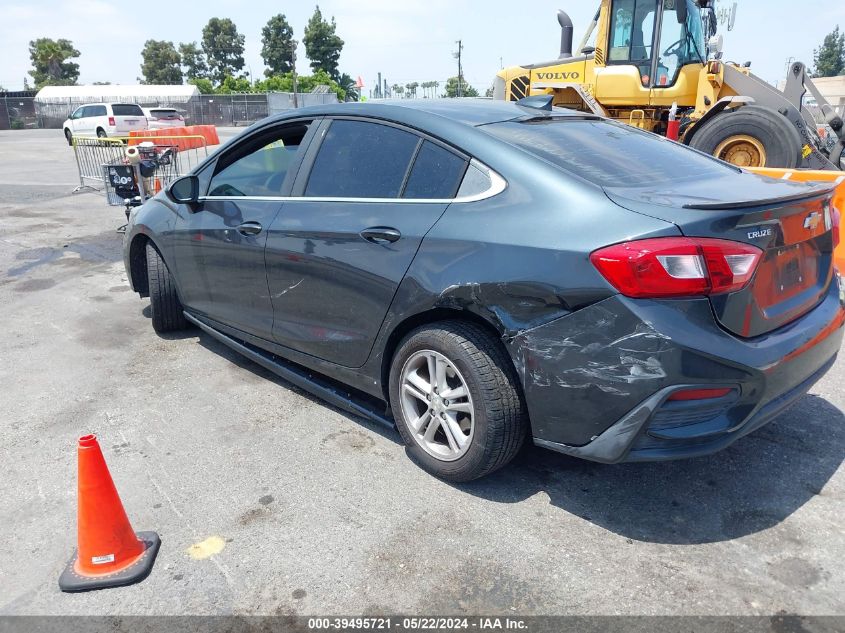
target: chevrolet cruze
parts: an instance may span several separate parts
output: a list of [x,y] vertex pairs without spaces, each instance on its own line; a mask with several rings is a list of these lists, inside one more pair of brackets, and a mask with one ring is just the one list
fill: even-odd
[[342,408],[397,427],[413,460],[433,474],[453,482],[476,479],[507,464],[526,441],[573,456],[608,463],[693,457],[716,452],[763,425],[801,397],[832,365],[842,342],[843,308],[831,254],[838,239],[838,217],[828,186],[783,182],[752,175],[665,139],[592,115],[554,108],[533,97],[524,103],[459,100],[419,100],[310,107],[259,122],[132,214],[125,237],[125,264],[133,290],[151,300],[152,326],[161,333],[193,325],[295,384]]

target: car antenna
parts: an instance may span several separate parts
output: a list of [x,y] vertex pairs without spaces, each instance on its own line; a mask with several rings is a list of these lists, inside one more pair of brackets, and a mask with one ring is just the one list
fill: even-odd
[[538,95],[525,97],[516,101],[516,105],[547,111],[552,111],[552,106],[555,95],[547,94],[545,95]]

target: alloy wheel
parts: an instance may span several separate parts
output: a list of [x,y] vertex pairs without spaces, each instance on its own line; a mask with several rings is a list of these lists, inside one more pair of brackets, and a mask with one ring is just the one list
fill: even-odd
[[431,350],[420,350],[410,356],[404,365],[401,373],[400,394],[403,417],[416,443],[428,453],[437,459],[444,461],[454,461],[464,455],[470,447],[474,432],[474,411],[472,399],[466,381],[452,362],[441,353]]

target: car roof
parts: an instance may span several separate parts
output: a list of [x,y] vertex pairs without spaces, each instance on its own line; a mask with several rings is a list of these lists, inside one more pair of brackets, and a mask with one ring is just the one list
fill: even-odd
[[422,124],[433,117],[439,117],[467,125],[476,126],[505,121],[551,116],[568,116],[585,114],[561,108],[555,108],[551,111],[519,105],[514,102],[481,98],[446,98],[442,99],[394,99],[352,103],[341,103],[303,108],[286,112],[274,118],[284,119],[302,115],[311,116],[341,116],[345,115],[370,116],[411,124],[418,123]]
[[88,103],[84,103],[77,107],[82,107],[100,105],[137,105],[139,104],[128,102],[92,102]]

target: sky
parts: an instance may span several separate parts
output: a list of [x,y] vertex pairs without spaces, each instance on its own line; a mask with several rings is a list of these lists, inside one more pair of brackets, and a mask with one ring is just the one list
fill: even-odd
[[[598,5],[598,0],[322,0],[319,4],[325,18],[336,17],[337,32],[345,42],[340,59],[340,70],[354,77],[361,76],[368,90],[374,86],[378,71],[391,85],[436,80],[444,84],[447,77],[457,75],[457,64],[452,54],[459,39],[463,42],[464,77],[483,94],[502,64],[506,66],[552,60],[558,55],[560,32],[555,13],[560,7],[569,13],[575,25],[576,46]],[[261,28],[274,13],[285,13],[299,41],[315,6],[314,2],[219,1],[132,4],[104,0],[2,0],[0,7],[0,85],[9,90],[20,90],[30,68],[28,41],[41,37],[70,39],[81,53],[79,82],[138,83],[143,44],[148,38],[178,42],[200,41],[202,27],[212,17],[230,17],[246,38],[245,62],[254,76],[259,78],[265,67],[260,56]],[[812,66],[813,51],[837,23],[845,29],[845,3],[838,0],[739,0],[735,30],[725,33],[725,59],[742,62],[752,61],[752,71],[772,84],[785,77],[788,59],[795,58]],[[300,73],[311,73],[300,43],[297,68]]]

